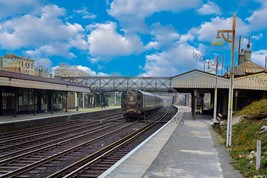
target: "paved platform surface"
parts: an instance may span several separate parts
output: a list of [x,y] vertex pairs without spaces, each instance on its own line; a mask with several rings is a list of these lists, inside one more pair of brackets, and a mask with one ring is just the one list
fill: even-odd
[[210,128],[212,123],[211,116],[197,116],[195,121],[191,118],[190,108],[186,107],[180,107],[178,117],[179,119],[183,118],[185,124],[177,124],[177,117],[172,121],[155,136],[123,162],[113,170],[110,170],[103,174],[102,177],[123,178],[159,178],[163,177],[184,178],[237,178],[242,177],[238,171],[234,170],[230,164],[229,165],[230,159],[227,150],[218,139],[219,137]]
[[25,114],[17,114],[17,118],[12,115],[0,116],[0,124],[7,123],[23,121],[30,120],[47,118],[51,117],[55,117],[69,115],[85,113],[92,112],[108,110],[113,109],[117,109],[121,107],[119,106],[109,106],[111,107],[102,108],[98,107],[94,108],[89,108],[81,109],[81,107],[78,111],[75,109],[68,109],[68,112],[58,111],[54,111],[53,115],[49,112],[45,113],[37,113],[35,116],[33,113]]

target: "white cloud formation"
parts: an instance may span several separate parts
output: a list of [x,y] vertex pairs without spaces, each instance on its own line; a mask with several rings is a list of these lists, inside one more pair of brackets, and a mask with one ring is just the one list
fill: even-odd
[[80,70],[85,72],[91,76],[95,76],[98,74],[94,71],[93,71],[89,68],[85,66],[79,65],[76,67]]
[[28,54],[35,57],[43,57],[46,52],[48,54],[44,56],[53,55],[61,55],[65,57],[71,58],[75,56],[69,51],[72,47],[84,50],[84,49],[88,49],[88,45],[85,39],[84,29],[80,24],[74,23],[73,24],[68,22],[64,23],[61,17],[65,16],[66,10],[55,5],[47,5],[42,7],[39,14],[27,14],[20,17],[16,17],[12,19],[7,20],[1,24],[0,33],[0,47],[5,49],[12,50],[24,48],[29,49],[25,52]]
[[253,34],[252,39],[258,40],[262,38],[263,36],[263,34],[261,33],[257,34],[259,35],[254,35]]
[[125,16],[134,16],[143,17],[141,18],[147,17],[156,12],[165,11],[170,11],[177,12],[183,10],[183,9],[194,8],[198,7],[200,3],[200,0],[167,0],[161,1],[141,0],[126,0],[128,1],[122,0],[115,0],[111,3],[109,12],[112,16],[116,17]]
[[[95,70],[94,72],[91,68],[85,66],[79,65],[77,66],[67,66],[70,68],[74,68],[72,67],[76,68],[80,71],[86,72],[88,75],[93,76],[108,76],[110,75],[102,72],[98,72],[98,74]],[[53,74],[54,74],[56,69],[60,67],[61,66],[55,66],[53,67],[52,68]]]
[[143,45],[138,36],[133,34],[134,35],[128,34],[122,35],[116,32],[117,27],[115,23],[113,22],[108,22],[104,24],[96,24],[88,26],[88,29],[92,30],[91,31],[91,32],[88,36],[89,50],[91,54],[92,55],[96,58],[100,60],[103,59],[107,60],[106,59],[118,56],[125,56],[134,54],[142,52],[143,49]]
[[199,69],[202,68],[203,64],[198,60],[193,58],[193,54],[196,53],[201,54],[201,52],[197,49],[187,44],[185,44],[177,43],[177,44],[168,50],[165,51],[160,53],[151,54],[146,56],[146,62],[144,67],[142,68],[146,71],[140,75],[145,76],[149,76],[153,77],[162,76],[174,76],[187,71],[195,69]]
[[262,50],[256,51],[253,52],[251,56],[251,60],[257,64],[263,67],[265,66],[265,58],[267,55],[267,50],[263,49]]
[[95,19],[96,17],[96,15],[95,14],[91,14],[85,6],[84,8],[77,10],[73,11],[76,13],[82,16],[83,19]]
[[38,7],[41,6],[40,1],[36,0],[1,0],[0,3],[0,19],[2,19],[17,15],[21,15],[27,13],[28,11]]
[[[189,32],[190,35],[196,36],[199,41],[210,41],[216,37],[217,31],[218,30],[228,29],[231,30],[232,28],[232,23],[233,19],[232,17],[226,18],[215,17],[209,22],[205,22],[203,23],[198,27],[197,28],[193,27]],[[249,28],[247,24],[244,23],[241,19],[237,18],[236,20],[237,26],[236,31],[236,35],[242,34],[243,35],[247,34],[249,32]]]
[[147,30],[146,23],[145,25],[144,20],[145,18],[150,16],[154,13],[164,11],[169,11],[176,12],[184,10],[184,9],[195,8],[199,7],[201,1],[199,0],[166,0],[162,1],[140,0],[115,0],[110,4],[110,8],[108,11],[109,14],[119,20],[123,26],[125,28],[130,31],[137,31],[142,32]]
[[267,11],[267,6],[264,6],[258,10],[253,11],[252,15],[246,19],[250,24],[250,30],[252,31],[256,31],[261,30],[267,28],[266,22],[265,19],[266,21]]
[[197,10],[198,13],[202,15],[204,15],[215,14],[220,15],[221,13],[220,7],[216,4],[214,2],[208,1],[207,3],[202,5],[202,7]]
[[151,49],[158,49],[167,45],[171,44],[176,41],[180,38],[180,36],[175,30],[172,26],[168,25],[169,26],[164,26],[159,23],[155,23],[157,24],[153,24],[152,27],[151,35],[155,36],[153,38],[154,41],[149,42],[146,46],[145,48],[148,50]]
[[157,49],[159,49],[160,44],[159,43],[155,41],[152,41],[148,43],[145,47],[146,50]]
[[85,37],[86,36],[82,33],[78,33],[77,35],[72,38],[69,42],[69,44],[73,47],[75,47],[82,50],[88,50],[89,46],[89,45],[86,40]]
[[34,50],[27,50],[25,53],[30,56],[34,58],[38,58],[40,56],[61,56],[65,57],[69,59],[76,57],[73,53],[69,52],[69,50],[71,46],[66,43],[50,43],[50,44],[42,46]]

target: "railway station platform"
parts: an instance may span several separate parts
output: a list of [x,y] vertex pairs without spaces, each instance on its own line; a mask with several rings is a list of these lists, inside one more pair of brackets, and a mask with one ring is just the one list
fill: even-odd
[[33,113],[27,114],[17,114],[17,117],[12,116],[14,115],[0,116],[0,130],[1,132],[5,132],[32,127],[50,124],[57,123],[65,121],[72,119],[78,119],[86,117],[97,117],[95,118],[101,117],[101,113],[109,112],[109,110],[113,110],[120,109],[120,106],[111,106],[109,107],[101,108],[99,107],[95,108],[91,108],[79,109],[78,111],[75,109],[68,109],[68,112],[58,111],[54,111],[54,113],[53,114],[49,112],[45,113],[37,113],[35,116]]
[[106,171],[99,177],[118,178],[161,178],[165,177],[182,178],[240,178],[243,176],[237,171],[229,164],[231,160],[225,147],[220,138],[211,128],[212,123],[211,116],[197,115],[196,120],[193,120],[191,115],[190,108],[188,107],[181,106],[177,115],[163,128],[155,134],[153,135],[128,154],[116,164]]
[[0,116],[0,124],[11,123],[24,121],[28,121],[32,120],[48,118],[52,117],[56,117],[72,115],[85,113],[101,111],[107,110],[118,109],[121,107],[119,106],[109,106],[111,107],[102,108],[100,107],[79,109],[78,111],[75,109],[68,109],[68,112],[62,111],[54,111],[53,115],[49,112],[45,113],[37,113],[35,116],[33,113],[25,114],[17,114],[17,118],[12,115]]

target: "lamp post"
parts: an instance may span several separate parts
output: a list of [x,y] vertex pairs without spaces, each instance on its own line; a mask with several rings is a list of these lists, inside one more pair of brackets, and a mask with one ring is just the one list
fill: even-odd
[[216,56],[216,70],[215,68],[216,75],[215,82],[214,97],[214,107],[213,120],[215,121],[218,119],[216,118],[217,112],[217,92],[218,94],[217,90],[218,92],[217,85],[218,71],[218,56]]
[[[236,15],[233,15],[232,28],[231,30],[217,30],[217,34],[216,39],[215,38],[212,42],[212,45],[219,46],[223,45],[224,43],[224,42],[220,37],[220,33],[222,37],[222,38],[229,43],[231,43],[231,62],[230,81],[229,92],[228,101],[228,105],[227,124],[226,145],[226,147],[227,147],[231,146],[232,142],[232,122],[233,104],[233,88],[234,70],[234,55],[235,39],[236,21]],[[230,40],[230,35],[228,34],[232,34],[232,38]],[[227,34],[227,36],[224,35]]]

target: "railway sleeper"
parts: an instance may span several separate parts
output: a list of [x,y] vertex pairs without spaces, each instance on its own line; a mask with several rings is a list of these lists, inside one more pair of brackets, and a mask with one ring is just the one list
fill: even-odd
[[24,164],[30,164],[34,162],[35,161],[29,160],[20,160],[19,163]]
[[39,171],[37,170],[32,170],[27,173],[31,174],[39,174]]
[[93,169],[103,168],[106,169],[110,167],[109,165],[103,165],[100,164],[96,165]]
[[15,167],[21,167],[25,166],[25,164],[18,162],[14,162],[7,165],[12,167],[14,166]]
[[111,156],[124,156],[129,152],[125,153],[127,152],[123,153],[116,153]]
[[4,166],[6,167],[1,167],[0,169],[0,173],[2,171],[8,172],[6,171],[13,171],[14,169],[18,169],[21,167],[8,166]]
[[97,167],[99,166],[93,168],[89,171],[92,171],[97,172],[95,171],[101,172],[99,171],[104,172],[106,170],[108,170],[106,169],[110,167],[111,166],[107,167],[109,166],[103,167]]
[[124,156],[112,156],[108,159],[114,160],[118,160],[122,158]]
[[17,176],[15,177],[19,178],[29,178],[31,176],[29,174],[26,174]]
[[41,159],[38,157],[33,156],[35,157],[30,157],[21,159],[17,162],[26,161],[30,161],[33,162],[38,161]]
[[98,176],[99,175],[91,174],[82,174],[84,175],[79,175],[80,178],[97,178]]

